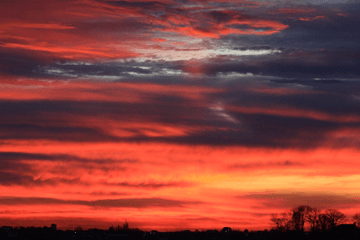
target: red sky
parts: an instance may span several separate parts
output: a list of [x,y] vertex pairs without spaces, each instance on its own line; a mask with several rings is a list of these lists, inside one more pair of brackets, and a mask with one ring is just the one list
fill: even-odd
[[360,150],[360,102],[358,29],[360,25],[358,15],[360,4],[312,1],[302,4],[292,1],[277,3],[270,1],[209,1],[163,0],[159,1],[73,0],[62,1],[56,0],[12,1],[4,0],[0,5],[0,225],[25,226],[42,226],[57,223],[60,230],[79,226],[104,228],[129,222],[130,227],[146,230],[219,229],[226,227],[243,230],[271,229],[270,216],[304,204],[324,210],[335,207],[349,217],[360,212],[359,162]]

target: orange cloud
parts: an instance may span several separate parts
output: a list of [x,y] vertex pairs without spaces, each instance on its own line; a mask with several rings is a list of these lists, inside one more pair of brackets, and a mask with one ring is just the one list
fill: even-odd
[[311,118],[319,120],[329,121],[348,122],[358,122],[360,121],[360,117],[356,115],[352,115],[338,116],[325,113],[316,111],[291,108],[284,107],[284,108],[280,107],[276,108],[261,108],[255,107],[257,108],[249,107],[242,107],[228,106],[226,108],[232,111],[235,111],[243,113],[252,114],[265,114],[281,116],[294,117],[300,117]]
[[[108,83],[84,81],[69,82],[56,80],[55,81],[49,80],[40,81],[38,80],[26,79],[14,80],[6,77],[8,84],[2,84],[2,90],[0,93],[0,99],[23,100],[38,100],[42,99],[61,100],[92,101],[96,100],[103,101],[134,102],[138,102],[142,99],[146,99],[146,95],[143,93],[155,94],[174,95],[195,100],[204,100],[206,94],[208,94],[223,91],[218,89],[205,87],[173,85],[169,86],[149,83],[124,83],[108,82]],[[98,91],[93,91],[95,89]]]
[[26,28],[45,29],[53,29],[60,30],[71,29],[75,28],[71,26],[67,26],[55,23],[29,23],[23,22],[25,23],[18,22],[14,22],[12,23],[8,23],[0,24],[0,31],[3,30],[1,31],[9,30],[9,28],[15,28],[13,27],[22,28]]
[[[309,151],[289,150],[273,150],[258,148],[221,147],[185,146],[171,144],[101,143],[62,143],[54,141],[2,141],[0,152],[15,152],[20,150],[27,153],[64,154],[86,159],[86,164],[77,160],[66,161],[58,159],[36,161],[21,160],[21,164],[30,164],[35,179],[58,179],[57,186],[49,185],[0,185],[2,197],[12,197],[11,204],[8,204],[9,198],[1,198],[3,217],[20,219],[32,216],[47,219],[44,217],[75,218],[88,218],[97,217],[102,220],[100,224],[106,224],[120,218],[126,218],[130,223],[140,227],[173,230],[185,227],[181,223],[187,223],[186,228],[195,229],[221,228],[226,224],[234,228],[262,229],[269,228],[269,213],[280,212],[287,208],[297,204],[308,203],[312,200],[305,197],[289,202],[286,206],[281,204],[284,199],[294,199],[291,194],[280,194],[288,191],[310,193],[314,196],[325,196],[322,191],[333,192],[334,196],[347,194],[354,197],[360,190],[357,184],[360,176],[355,172],[359,151],[351,149],[336,150],[323,148]],[[137,206],[137,200],[127,207],[120,205],[134,199],[143,199],[148,204],[145,208]],[[276,198],[257,198],[255,193],[265,193],[277,190]],[[86,188],[80,184],[59,180],[71,177],[88,184]],[[336,205],[349,207],[349,198],[338,198]],[[253,196],[249,198],[240,199],[235,196]],[[343,168],[345,155],[348,168]],[[44,201],[52,201],[51,205],[43,205]],[[61,206],[61,211],[54,210],[54,206]],[[180,182],[180,184],[166,184],[172,181]],[[347,190],[339,186],[345,184]],[[167,220],[174,224],[170,227]],[[156,206],[150,203],[156,200]],[[116,210],[117,214],[108,214]],[[160,207],[162,200],[165,205]],[[354,212],[358,210],[352,206]]]
[[38,51],[42,51],[59,54],[58,56],[71,59],[84,59],[113,58],[126,58],[139,56],[139,54],[131,53],[132,52],[122,51],[112,52],[111,49],[91,47],[58,47],[54,45],[42,44],[29,45],[25,44],[7,43],[2,45],[2,47],[11,48],[20,48],[30,50]]
[[152,38],[152,41],[157,42],[165,42],[168,40],[161,38]]
[[[219,38],[223,35],[235,34],[269,35],[279,32],[287,28],[289,26],[276,21],[256,19],[250,19],[240,20],[235,18],[223,23],[218,23],[212,22],[210,27],[206,28],[195,27],[193,26],[179,27],[175,26],[162,28],[157,28],[156,30],[167,32],[174,32],[178,33],[182,35],[190,36],[200,38],[210,37],[211,38]],[[230,27],[235,24],[244,25],[250,26],[250,29],[242,30]],[[225,15],[226,14],[234,15],[234,12],[230,12],[224,11]],[[262,30],[262,28],[269,28],[272,30]],[[181,23],[184,24],[184,22]]]
[[[200,38],[219,38],[226,35],[233,34],[269,35],[285,30],[288,26],[277,21],[264,20],[256,16],[249,17],[245,20],[234,20],[224,23],[219,23],[207,15],[207,11],[222,12],[236,18],[236,11],[219,11],[214,7],[203,3],[199,8],[200,12],[195,13],[196,9],[190,8],[190,14],[185,14],[181,5],[173,1],[162,1],[158,2],[146,1],[141,1],[135,4],[130,2],[102,1],[82,1],[61,3],[53,0],[49,1],[38,0],[29,9],[23,8],[22,0],[18,0],[18,7],[12,3],[3,7],[5,12],[0,30],[1,47],[6,49],[25,50],[43,54],[49,54],[53,57],[52,61],[65,59],[98,61],[102,59],[122,59],[151,56],[151,52],[146,55],[138,53],[144,50],[159,50],[157,46],[152,46],[151,42],[166,42],[163,36],[158,37],[160,31],[163,35],[173,32],[185,36]],[[241,6],[255,7],[261,4],[254,2],[238,2]],[[242,25],[249,28],[242,30],[230,25]],[[162,10],[166,13],[155,17],[153,13]],[[43,13],[37,14],[39,9],[43,9]],[[35,14],[28,15],[29,11]],[[17,9],[16,15],[13,9]]]
[[327,18],[326,16],[316,16],[311,18],[309,17],[301,17],[300,20],[305,21],[314,21],[312,20]]

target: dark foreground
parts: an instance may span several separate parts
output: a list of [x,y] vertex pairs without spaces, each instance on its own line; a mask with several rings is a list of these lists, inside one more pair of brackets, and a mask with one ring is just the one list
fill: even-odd
[[282,232],[274,230],[268,231],[267,230],[263,231],[249,232],[247,230],[243,231],[233,231],[229,228],[224,228],[220,231],[215,230],[201,231],[156,232],[158,231],[145,232],[137,229],[120,229],[116,230],[112,228],[108,230],[95,229],[83,230],[82,229],[62,231],[63,230],[56,230],[56,226],[52,228],[45,227],[41,228],[29,227],[26,228],[20,227],[15,228],[4,226],[0,229],[0,239],[25,240],[37,239],[50,240],[64,240],[69,239],[73,240],[82,239],[117,240],[134,240],[138,239],[145,240],[220,240],[265,240],[269,239],[286,240],[300,239],[319,240],[345,240],[360,239],[360,230],[354,225],[341,225],[331,231],[321,232],[303,232],[292,231]]

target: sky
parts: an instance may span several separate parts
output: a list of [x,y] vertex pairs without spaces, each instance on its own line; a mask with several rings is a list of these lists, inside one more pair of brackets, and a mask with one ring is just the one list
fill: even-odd
[[331,208],[338,209],[349,217],[360,212],[360,44],[360,5],[359,1],[227,0],[139,0],[135,1],[101,0],[1,0],[0,8],[0,225],[23,226],[42,226],[56,223],[59,229],[88,228],[107,228],[128,222],[131,228],[160,231],[233,228],[243,230],[271,229],[270,213],[280,213],[302,204],[325,210]]

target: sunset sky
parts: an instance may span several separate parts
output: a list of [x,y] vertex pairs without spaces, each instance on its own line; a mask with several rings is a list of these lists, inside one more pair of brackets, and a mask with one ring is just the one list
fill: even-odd
[[42,226],[56,223],[59,229],[88,228],[107,228],[128,222],[131,228],[165,231],[184,229],[220,229],[226,226],[242,230],[271,229],[270,215],[304,204],[322,209],[335,208],[350,216],[360,212],[360,3],[356,1],[336,0],[321,1],[269,0],[216,0],[212,1],[198,0],[0,0],[0,225],[23,226]]

